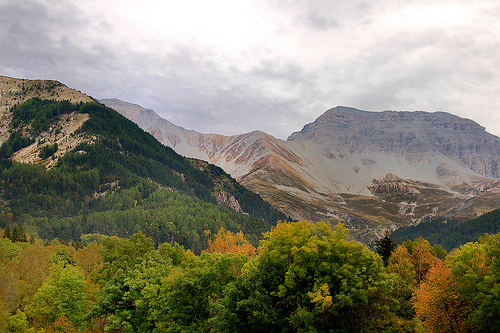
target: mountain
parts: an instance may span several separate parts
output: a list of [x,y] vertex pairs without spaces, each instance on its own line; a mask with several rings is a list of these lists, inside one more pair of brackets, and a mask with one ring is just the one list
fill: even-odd
[[118,113],[91,98],[56,81],[28,80],[0,77],[0,228],[14,222],[46,239],[74,240],[87,233],[115,234],[125,236],[141,230],[158,242],[177,242],[199,253],[205,247],[211,234],[222,228],[235,232],[242,230],[252,242],[257,243],[259,237],[280,219],[285,219],[286,215],[275,210],[260,197],[244,188],[220,168],[201,161],[186,158],[160,143],[152,136]]
[[219,166],[250,190],[258,193],[271,204],[295,219],[342,221],[351,229],[351,235],[363,242],[370,243],[388,228],[394,230],[402,226],[414,225],[436,217],[464,220],[479,216],[500,206],[499,166],[500,160],[500,139],[488,133],[478,123],[443,112],[368,112],[346,107],[338,107],[331,109],[284,141],[259,131],[233,136],[200,133],[179,127],[158,116],[154,111],[114,99],[102,101],[138,124],[142,128],[151,133],[160,141],[182,155],[204,160]]

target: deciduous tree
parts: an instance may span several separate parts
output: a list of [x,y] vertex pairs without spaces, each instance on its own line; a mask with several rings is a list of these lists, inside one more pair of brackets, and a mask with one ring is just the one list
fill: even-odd
[[222,228],[218,232],[213,239],[211,237],[208,241],[208,252],[211,253],[215,253],[215,252],[224,254],[231,253],[235,254],[240,253],[246,255],[255,255],[256,249],[250,242],[246,240],[242,231],[235,234]]
[[265,235],[261,252],[253,265],[249,265],[240,279],[228,288],[226,298],[219,303],[219,314],[217,321],[222,331],[269,332],[281,332],[294,331],[305,332],[374,330],[378,319],[387,312],[390,280],[384,269],[382,259],[359,243],[347,240],[347,229],[341,224],[332,229],[329,223],[323,222],[315,224],[307,221],[293,223],[280,223]]
[[64,265],[61,263],[53,266],[51,273],[49,277],[38,291],[34,297],[33,312],[34,316],[40,327],[46,327],[53,324],[58,317],[65,316],[74,326],[81,326],[85,315],[90,307],[90,302],[85,297],[85,293],[87,285],[83,274],[75,267],[71,265]]
[[410,302],[412,296],[413,290],[417,283],[415,269],[413,264],[411,261],[411,257],[406,247],[400,244],[393,252],[389,260],[389,263],[387,267],[387,272],[393,276],[393,283],[391,293],[394,298],[398,303],[398,307],[396,311],[397,315],[407,320],[411,320],[414,316],[415,313]]
[[457,281],[451,273],[450,269],[441,262],[439,262],[430,269],[427,278],[416,288],[412,302],[415,308],[416,314],[422,321],[426,328],[431,332],[447,332],[452,333],[465,332],[469,331],[465,321],[469,311],[468,302],[463,298],[457,290]]

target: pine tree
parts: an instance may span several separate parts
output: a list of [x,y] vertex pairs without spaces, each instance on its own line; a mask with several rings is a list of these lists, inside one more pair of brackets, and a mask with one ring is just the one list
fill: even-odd
[[6,226],[4,230],[4,238],[8,238],[8,239],[12,240],[12,234],[10,224]]
[[385,236],[376,241],[375,244],[376,250],[378,254],[382,257],[384,264],[386,268],[389,262],[389,259],[396,246],[394,243],[394,241],[391,237],[390,232],[386,229]]

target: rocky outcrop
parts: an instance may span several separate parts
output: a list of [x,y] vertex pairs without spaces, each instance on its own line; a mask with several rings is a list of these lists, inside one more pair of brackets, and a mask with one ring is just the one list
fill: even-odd
[[221,206],[229,208],[239,213],[244,213],[241,208],[240,204],[232,194],[227,192],[223,190],[220,190],[219,192],[215,194],[215,196],[217,203]]

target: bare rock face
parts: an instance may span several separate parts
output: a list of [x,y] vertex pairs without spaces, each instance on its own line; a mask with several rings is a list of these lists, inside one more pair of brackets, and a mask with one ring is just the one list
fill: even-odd
[[[67,100],[73,103],[88,102],[94,101],[90,97],[80,92],[70,88],[57,81],[49,80],[32,80],[22,79],[0,76],[0,145],[7,140],[12,131],[12,115],[11,108],[33,97],[60,101]],[[73,135],[88,118],[87,114],[70,113],[72,114],[63,115],[58,123],[54,124],[49,130],[40,133],[39,140],[13,154],[12,159],[20,162],[44,164],[48,169],[57,163],[57,159],[67,151],[72,149],[79,144],[90,139]],[[42,147],[48,145],[57,143],[59,148],[52,158],[43,160],[39,156],[39,152]],[[24,129],[26,132],[30,129]],[[43,145],[40,141],[44,141]]]
[[[184,129],[162,119],[151,110],[129,111],[135,107],[123,102],[112,104],[104,100],[104,103],[120,112],[182,155],[207,161],[222,168],[250,190],[258,193],[276,208],[295,219],[320,220],[343,221],[351,230],[349,235],[367,244],[386,230],[420,222],[430,217],[441,216],[468,219],[500,207],[500,182],[496,181],[500,173],[500,139],[488,133],[475,122],[442,112],[368,112],[346,107],[337,107],[326,112],[316,120],[283,141],[259,131],[233,136],[200,133]],[[220,199],[229,203],[230,199],[222,195]]]
[[443,112],[398,112],[394,111],[376,112],[361,111],[356,109],[343,107],[337,107],[327,111],[315,121],[305,126],[302,131],[293,133],[287,140],[292,141],[311,141],[317,144],[327,146],[334,152],[355,152],[378,151],[400,155],[408,160],[421,160],[428,152],[439,153],[466,166],[476,173],[487,177],[500,178],[500,139],[486,132],[483,127],[471,120],[462,118]]
[[216,195],[216,200],[219,205],[229,208],[239,213],[244,213],[241,208],[240,204],[232,194],[227,192],[223,190],[220,190]]

